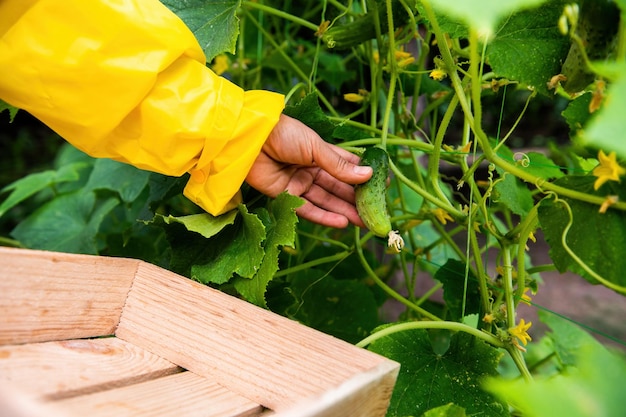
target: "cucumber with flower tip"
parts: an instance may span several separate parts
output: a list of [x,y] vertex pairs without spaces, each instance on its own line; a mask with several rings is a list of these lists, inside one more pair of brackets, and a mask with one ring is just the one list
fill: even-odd
[[[612,0],[583,0],[580,4],[579,18],[576,31],[583,43],[589,60],[593,61],[604,60],[615,50],[620,21],[620,11],[617,5]],[[568,79],[561,85],[567,93],[574,94],[584,90],[595,78],[595,74],[591,72],[585,63],[580,46],[577,42],[573,42],[560,72]]]
[[392,230],[391,221],[387,208],[385,196],[386,192],[386,182],[389,172],[389,158],[387,153],[384,149],[374,146],[366,149],[361,158],[360,165],[366,165],[372,167],[373,171],[372,177],[366,182],[355,186],[355,195],[356,207],[359,215],[368,229],[378,237],[388,237],[388,246],[392,247],[399,253],[405,244],[398,232]]

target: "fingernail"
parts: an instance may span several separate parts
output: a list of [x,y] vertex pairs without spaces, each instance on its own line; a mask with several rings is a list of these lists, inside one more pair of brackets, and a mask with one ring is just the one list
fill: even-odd
[[372,172],[372,168],[368,166],[361,166],[355,165],[353,169],[353,172],[358,175],[367,175],[371,173]]

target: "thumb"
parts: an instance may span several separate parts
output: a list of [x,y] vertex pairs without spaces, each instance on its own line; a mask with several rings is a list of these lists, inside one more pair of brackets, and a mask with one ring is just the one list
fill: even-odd
[[323,141],[319,140],[313,148],[313,159],[318,166],[340,181],[350,184],[359,184],[368,180],[372,175],[373,171],[371,167],[358,165],[359,157],[346,150]]

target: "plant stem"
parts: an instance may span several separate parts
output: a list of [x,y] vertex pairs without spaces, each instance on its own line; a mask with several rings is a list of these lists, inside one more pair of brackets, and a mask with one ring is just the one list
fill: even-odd
[[315,259],[311,261],[304,263],[288,268],[279,271],[275,273],[274,277],[285,276],[300,271],[309,269],[313,267],[327,263],[341,261],[353,253],[350,251],[343,251],[332,255]]
[[420,188],[412,181],[405,176],[390,159],[390,167],[391,169],[398,179],[405,183],[408,187],[415,191],[425,199],[446,211],[458,219],[463,219],[467,216],[464,213],[452,206],[450,203],[442,201],[425,190]]
[[507,349],[508,352],[524,379],[529,382],[533,380],[533,378],[528,368],[524,359],[521,351],[517,347],[513,346],[508,346]]
[[377,285],[382,289],[392,298],[398,301],[410,309],[415,311],[419,314],[432,320],[441,320],[441,319],[424,309],[416,305],[398,293],[381,280],[368,263],[363,254],[362,245],[359,234],[359,228],[355,226],[355,243],[357,254],[362,265],[368,274]]
[[477,329],[462,323],[446,321],[413,321],[390,325],[380,330],[355,344],[360,347],[364,347],[382,338],[398,332],[420,329],[444,329],[452,331],[461,331],[472,335],[490,344],[495,347],[505,348],[504,343],[494,336],[490,334]]
[[314,31],[318,30],[319,26],[310,22],[299,17],[272,7],[259,3],[247,0],[244,0],[242,4],[243,6],[248,8],[261,10],[269,14],[274,15],[283,19],[291,21],[297,24],[310,29]]
[[515,296],[516,303],[518,304],[524,294],[526,282],[526,274],[527,274],[525,262],[525,255],[526,245],[530,237],[531,233],[533,233],[537,227],[538,223],[538,205],[535,205],[526,216],[521,224],[522,226],[517,240],[518,244],[517,264],[518,274],[516,291]]

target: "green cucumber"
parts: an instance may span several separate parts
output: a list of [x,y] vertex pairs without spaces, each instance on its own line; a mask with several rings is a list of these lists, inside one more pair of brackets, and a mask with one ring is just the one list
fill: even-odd
[[[388,32],[387,10],[385,1],[381,1],[375,2],[369,1],[370,10],[365,14],[357,17],[352,21],[347,23],[335,25],[330,28],[322,35],[322,39],[328,48],[340,50],[352,48],[357,46],[369,40],[376,38],[376,21],[379,21],[382,35]],[[398,0],[392,0],[392,11],[394,26],[399,27],[405,24],[409,21],[409,16],[407,12]]]
[[[582,0],[576,32],[584,44],[588,59],[592,61],[604,60],[614,52],[620,23],[620,12],[618,7],[612,0]],[[595,75],[586,65],[579,43],[573,42],[560,72],[567,78],[562,85],[566,92],[574,94],[584,90],[595,79]]]
[[392,247],[399,253],[405,244],[397,232],[392,230],[391,220],[388,211],[386,201],[386,183],[389,173],[389,158],[387,153],[384,149],[374,146],[366,149],[361,158],[360,165],[366,165],[372,167],[373,171],[372,177],[366,182],[355,186],[355,198],[357,211],[363,222],[370,231],[376,236],[388,238],[388,246]]

